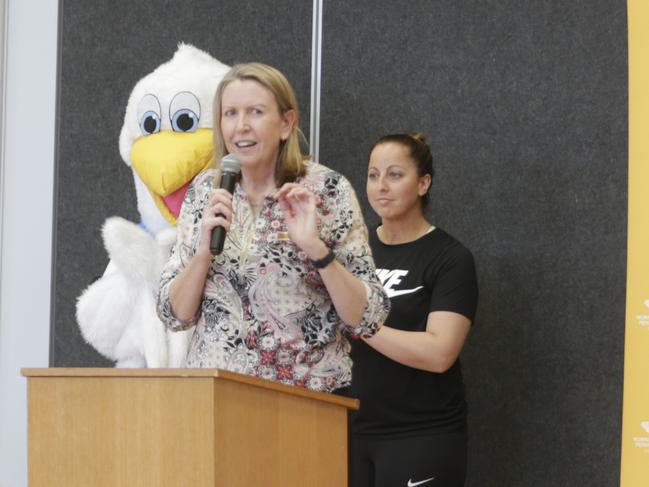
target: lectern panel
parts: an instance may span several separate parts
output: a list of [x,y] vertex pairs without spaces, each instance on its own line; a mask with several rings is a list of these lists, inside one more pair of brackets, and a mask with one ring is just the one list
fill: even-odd
[[214,369],[25,369],[21,372],[28,377],[29,487],[249,487],[254,484],[269,487],[344,487],[347,483],[347,408],[358,408],[358,401]]
[[31,378],[28,385],[29,407],[29,487],[112,487],[116,486],[143,487],[213,486],[212,452],[214,438],[211,411],[213,407],[212,382],[209,378],[187,381],[165,378],[83,378]]

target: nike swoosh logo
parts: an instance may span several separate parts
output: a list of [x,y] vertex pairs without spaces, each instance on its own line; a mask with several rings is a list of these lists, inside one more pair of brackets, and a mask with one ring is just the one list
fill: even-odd
[[424,480],[416,482],[413,482],[410,478],[408,481],[407,486],[409,487],[413,487],[418,486],[422,484],[426,483],[434,479],[434,477],[431,477],[431,478]]
[[[422,288],[423,288],[423,286],[419,286],[419,287],[412,289],[401,290],[397,290],[387,289],[386,292],[389,298],[413,293],[417,291]],[[416,485],[418,484],[413,484]]]

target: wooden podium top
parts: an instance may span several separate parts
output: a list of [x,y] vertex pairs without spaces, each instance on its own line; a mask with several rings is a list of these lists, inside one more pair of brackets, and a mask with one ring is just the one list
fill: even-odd
[[130,369],[122,368],[53,368],[21,368],[21,374],[27,378],[64,377],[83,377],[106,378],[121,377],[132,378],[211,378],[241,383],[252,386],[303,397],[334,404],[355,410],[359,409],[359,400],[322,392],[315,392],[305,388],[287,385],[255,377],[218,369],[182,368]]

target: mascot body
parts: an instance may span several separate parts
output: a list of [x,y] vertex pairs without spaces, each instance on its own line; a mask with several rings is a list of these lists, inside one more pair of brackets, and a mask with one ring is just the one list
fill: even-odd
[[129,98],[119,143],[122,159],[132,170],[141,221],[139,225],[119,217],[108,218],[102,228],[103,241],[110,260],[104,274],[81,294],[77,302],[77,320],[84,339],[105,357],[115,361],[117,367],[183,367],[191,331],[169,332],[157,318],[155,302],[160,273],[176,237],[175,226],[187,188],[197,174],[210,165],[212,157],[212,99],[217,86],[229,68],[206,53],[189,45],[181,44],[172,59],[159,67],[136,84]]

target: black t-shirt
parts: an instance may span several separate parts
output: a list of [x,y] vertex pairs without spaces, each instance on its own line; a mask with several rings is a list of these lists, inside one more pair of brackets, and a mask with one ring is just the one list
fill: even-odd
[[[427,372],[399,364],[376,351],[361,340],[354,340],[352,346],[353,365],[351,395],[361,400],[360,410],[351,414],[352,433],[359,435],[400,435],[442,433],[463,430],[466,426],[466,403],[459,359],[448,371],[441,373]],[[466,316],[473,321],[476,309],[478,293],[474,261],[470,252],[458,241],[443,230],[437,228],[415,241],[396,245],[384,245],[372,230],[370,237],[370,244],[377,269],[377,273],[391,301],[391,311],[384,325],[398,329],[412,331],[425,331],[429,312],[435,311],[452,311]]]

